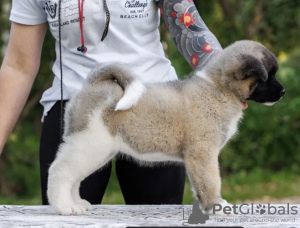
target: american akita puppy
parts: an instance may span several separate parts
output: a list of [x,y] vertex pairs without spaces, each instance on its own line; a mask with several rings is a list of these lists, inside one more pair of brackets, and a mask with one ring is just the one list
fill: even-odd
[[91,209],[91,205],[80,197],[79,192],[80,182],[90,174],[104,165],[118,153],[121,152],[132,156],[139,160],[154,161],[179,161],[184,162],[189,178],[197,197],[205,211],[209,212],[214,203],[224,203],[220,195],[221,181],[219,172],[218,157],[221,149],[236,131],[238,122],[242,116],[242,111],[247,108],[247,102],[251,100],[269,105],[279,100],[284,95],[285,90],[275,77],[278,66],[276,59],[272,53],[261,44],[251,41],[241,41],[233,44],[219,54],[201,70],[195,72],[189,79],[162,83],[144,84],[140,83],[129,69],[122,65],[113,63],[98,67],[90,74],[84,87],[67,105],[65,115],[64,143],[61,144],[55,160],[49,169],[48,193],[49,203],[62,215],[81,214]]

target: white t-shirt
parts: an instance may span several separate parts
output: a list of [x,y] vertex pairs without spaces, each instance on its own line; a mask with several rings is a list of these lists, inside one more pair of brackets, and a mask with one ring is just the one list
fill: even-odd
[[[165,57],[160,38],[158,27],[160,22],[160,15],[155,0],[106,0],[110,15],[110,23],[107,37],[101,42],[102,34],[104,30],[106,19],[106,15],[103,4],[103,0],[85,0],[83,16],[83,29],[85,44],[88,52],[84,53],[77,51],[77,47],[81,46],[81,40],[78,7],[78,0],[61,0],[61,32],[63,79],[63,96],[66,101],[74,94],[81,89],[82,85],[91,69],[98,64],[114,61],[122,62],[128,65],[142,82],[149,83],[154,82],[176,80],[177,75],[169,60]],[[54,64],[52,69],[55,76],[52,87],[46,90],[43,95],[40,102],[44,107],[43,118],[56,102],[60,99],[60,74],[59,53],[58,0],[13,0],[10,20],[22,24],[31,25],[35,25],[48,22],[50,30],[56,41],[55,47],[57,59]]]

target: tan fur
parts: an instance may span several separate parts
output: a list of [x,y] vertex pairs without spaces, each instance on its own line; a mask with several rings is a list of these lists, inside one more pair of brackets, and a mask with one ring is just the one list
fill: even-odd
[[[243,104],[254,90],[257,81],[267,81],[269,69],[277,64],[273,55],[263,46],[255,42],[241,41],[229,47],[211,61],[202,71],[183,81],[151,84],[146,85],[146,91],[135,106],[128,110],[120,111],[114,111],[117,103],[124,94],[124,90],[134,77],[126,67],[112,64],[105,71],[99,69],[92,73],[92,78],[78,95],[68,105],[67,112],[65,117],[66,125],[65,137],[70,137],[86,130],[88,126],[89,118],[95,115],[95,111],[99,112],[98,118],[107,128],[112,139],[120,139],[129,147],[140,155],[147,155],[153,153],[161,153],[184,161],[189,178],[204,209],[208,211],[212,208],[212,204],[221,202],[221,181],[219,173],[218,158],[219,152],[236,131],[238,122],[242,115]],[[119,85],[115,80],[124,82],[125,86]],[[110,76],[116,74],[116,79]],[[115,68],[118,73],[113,73]],[[103,71],[105,76],[101,77]],[[124,73],[121,68],[125,68]],[[122,80],[117,79],[122,76]]]

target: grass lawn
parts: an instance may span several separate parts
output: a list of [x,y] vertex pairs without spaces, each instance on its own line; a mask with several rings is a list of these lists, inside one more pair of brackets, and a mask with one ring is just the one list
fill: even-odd
[[[267,197],[276,198],[280,198],[294,196],[300,196],[300,175],[295,174],[286,172],[270,173],[259,169],[249,173],[243,172],[233,175],[223,177],[222,182],[222,195],[224,199],[231,203],[240,203],[245,201],[249,201]],[[125,204],[118,184],[117,179],[114,173],[112,173],[111,180],[106,191],[103,201],[103,204]],[[195,199],[192,195],[190,184],[187,177],[186,179],[185,190],[183,204],[190,204]]]
[[[222,180],[222,197],[231,203],[240,203],[245,201],[252,202],[250,201],[268,197],[275,198],[279,198],[295,196],[300,196],[300,176],[295,173],[284,171],[272,173],[258,169],[248,173],[242,171],[236,174],[225,176]],[[102,204],[125,204],[117,180],[115,173],[113,168],[110,181],[108,186]],[[37,196],[29,198],[13,197],[5,197],[0,195],[0,204],[5,205],[5,204],[12,205],[37,205],[42,204],[38,193]],[[187,177],[186,182],[185,191],[183,204],[190,204],[194,199],[190,190],[190,184]]]
[[227,200],[232,203],[238,203],[246,201],[250,201],[255,199],[270,198],[279,198],[295,196],[300,196],[300,174],[284,171],[273,173],[258,169],[250,173],[242,172],[235,175],[228,176],[223,178],[222,189],[222,196]]

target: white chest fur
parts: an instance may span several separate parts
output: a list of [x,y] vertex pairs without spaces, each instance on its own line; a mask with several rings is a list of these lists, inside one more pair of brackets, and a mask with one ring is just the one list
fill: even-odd
[[238,127],[239,120],[242,118],[242,112],[240,112],[236,114],[231,120],[229,126],[228,124],[226,139],[222,146],[222,149],[228,141],[229,140],[232,138],[237,131]]

